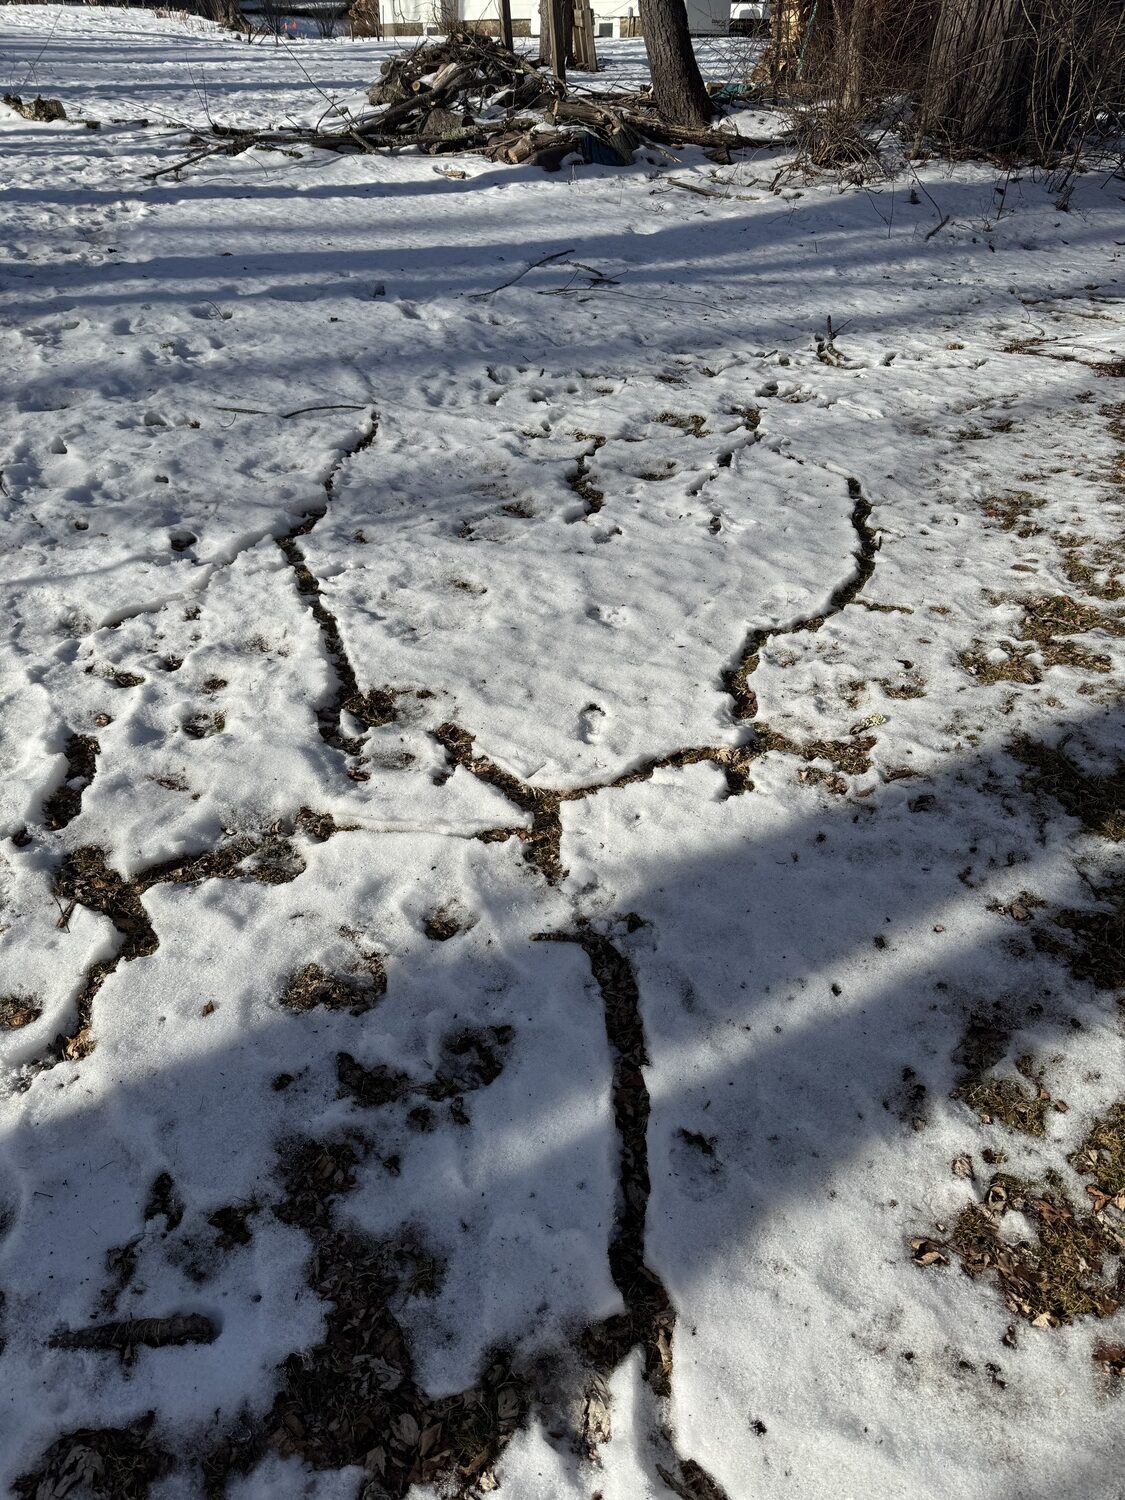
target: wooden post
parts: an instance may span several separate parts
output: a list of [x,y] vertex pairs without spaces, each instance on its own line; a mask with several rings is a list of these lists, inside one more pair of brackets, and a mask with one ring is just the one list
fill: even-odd
[[587,0],[576,0],[573,19],[572,52],[575,66],[579,71],[598,72],[598,63],[595,43],[593,10]]
[[499,0],[500,22],[500,38],[504,46],[511,52],[514,47],[511,7],[510,0]]
[[548,24],[548,36],[549,60],[553,75],[561,82],[565,82],[567,48],[564,27],[562,22],[563,0],[544,0]]

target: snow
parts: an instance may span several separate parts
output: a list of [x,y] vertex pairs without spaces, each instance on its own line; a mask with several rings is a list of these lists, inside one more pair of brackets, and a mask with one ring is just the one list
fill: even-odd
[[[1081,174],[1066,208],[1043,173],[905,160],[859,187],[782,172],[788,153],[763,149],[726,168],[693,151],[553,174],[467,159],[249,152],[174,170],[207,120],[285,124],[360,106],[389,44],[341,39],[272,47],[146,11],[7,5],[0,14],[5,90],[62,97],[72,121],[32,125],[4,106],[3,439],[5,650],[0,667],[0,994],[30,997],[40,1016],[1,1034],[2,1483],[33,1471],[60,1434],[154,1418],[175,1465],[153,1496],[201,1495],[200,1456],[270,1413],[287,1357],[320,1344],[331,1311],[308,1277],[316,1231],[277,1212],[299,1142],[347,1142],[355,1180],[327,1209],[336,1228],[425,1247],[443,1267],[435,1286],[395,1301],[419,1383],[434,1400],[470,1389],[499,1346],[539,1395],[494,1468],[502,1494],[665,1500],[671,1448],[731,1496],[1110,1496],[1122,1446],[1093,1347],[1125,1341],[1125,1314],[1029,1328],[1003,1304],[993,1277],[911,1264],[909,1238],[942,1235],[988,1183],[987,1148],[1016,1176],[1086,1189],[1067,1159],[1122,1092],[1123,1045],[1115,999],[1034,941],[1061,911],[1107,907],[1115,846],[1027,781],[1018,739],[1060,743],[1086,773],[1108,775],[1119,760],[1123,609],[1108,587],[1122,537],[1120,383],[1098,368],[1121,358],[1122,180]],[[577,1335],[627,1306],[609,1264],[621,1189],[614,1046],[589,953],[541,934],[606,936],[635,974],[647,1048],[647,1264],[676,1311],[670,1394],[654,1393],[635,1345],[604,1376],[612,1433],[587,1457],[572,1408],[585,1380]],[[1042,1136],[1019,1135],[951,1097],[969,1014],[1005,1020],[996,1076],[1032,1055],[1051,1094]],[[92,999],[92,1050],[70,1048],[85,978],[127,941],[92,898],[73,906],[56,876],[91,846],[138,888],[157,947],[116,961]],[[216,1341],[116,1355],[51,1346],[59,1329],[191,1311],[213,1319]],[[227,1485],[232,1497],[358,1494],[363,1460],[325,1472],[272,1450]],[[308,964],[362,986],[381,964],[387,992],[362,1012],[282,1003]],[[1059,594],[1092,608],[1068,661],[1029,626],[1028,604]],[[466,1032],[495,1039],[499,1072],[460,1083],[465,1121],[438,1085]],[[74,735],[97,740],[96,769],[69,821],[48,817]],[[340,1057],[407,1076],[406,1097],[366,1106],[342,1084]],[[183,880],[161,868],[242,840],[253,853],[215,878]],[[561,823],[561,881],[533,861],[547,792]],[[250,1242],[220,1248],[210,1216],[250,1204]],[[637,80],[639,43],[601,43],[610,77]],[[176,1224],[145,1208],[162,1173],[184,1208]],[[739,716],[728,676],[742,665],[758,713]],[[449,724],[472,736],[475,765],[447,751]],[[340,692],[343,659],[380,713]],[[1042,901],[1026,924],[1002,911],[1025,891]],[[445,942],[427,933],[443,912],[460,929]],[[949,1169],[969,1152],[975,1183]]]

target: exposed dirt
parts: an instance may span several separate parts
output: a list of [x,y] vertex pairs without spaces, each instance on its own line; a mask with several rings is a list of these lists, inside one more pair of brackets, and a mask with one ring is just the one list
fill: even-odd
[[[642,1352],[646,1381],[661,1410],[671,1391],[675,1310],[663,1282],[646,1261],[645,1234],[651,1185],[646,1134],[652,1107],[644,1071],[648,1058],[638,987],[629,961],[609,939],[583,927],[574,931],[538,934],[538,940],[577,944],[586,954],[603,1002],[604,1025],[612,1063],[612,1105],[619,1146],[617,1206],[608,1248],[611,1274],[625,1305],[625,1311],[586,1331],[583,1351],[603,1377],[638,1346]],[[686,1500],[726,1500],[725,1491],[696,1463],[677,1454],[665,1416],[653,1414],[652,1437],[658,1453],[658,1471],[672,1490]]]
[[[332,500],[337,477],[345,464],[374,443],[378,432],[378,416],[373,410],[359,438],[340,455],[324,483],[325,506],[304,515],[286,534],[276,538],[277,545],[294,575],[297,589],[319,626],[326,653],[334,668],[338,685],[335,697],[318,711],[318,729],[325,742],[348,757],[360,757],[363,747],[362,739],[343,734],[341,721],[344,711],[367,727],[376,727],[395,721],[394,694],[387,688],[364,692],[360,688],[356,674],[345,649],[336,618],[325,604],[319,582],[308,566],[297,539],[309,534],[326,512]],[[348,773],[355,779],[367,779],[360,765],[353,762]]]
[[100,744],[93,735],[71,734],[64,748],[67,765],[66,775],[61,785],[46,800],[43,807],[43,818],[48,829],[57,830],[65,827],[80,813],[83,794],[95,778],[97,757],[100,752]]
[[222,1441],[203,1462],[207,1495],[221,1496],[231,1474],[249,1472],[269,1448],[323,1470],[359,1465],[365,1470],[364,1500],[401,1500],[414,1483],[441,1482],[449,1494],[464,1495],[494,1486],[485,1476],[528,1413],[528,1392],[502,1349],[487,1354],[479,1381],[464,1392],[432,1400],[416,1384],[408,1345],[396,1311],[407,1299],[432,1295],[444,1275],[441,1258],[410,1236],[382,1243],[335,1225],[335,1202],[354,1188],[359,1151],[348,1141],[295,1143],[281,1149],[284,1198],[274,1212],[311,1233],[313,1248],[308,1274],[310,1287],[330,1306],[323,1340],[311,1349],[289,1357],[280,1368],[281,1388],[268,1415],[245,1433]]
[[584,787],[559,790],[535,787],[524,782],[486,756],[474,755],[474,737],[455,724],[446,722],[433,731],[434,737],[442,746],[451,765],[464,769],[500,792],[531,819],[531,828],[493,829],[483,836],[488,842],[514,837],[524,844],[524,857],[555,885],[567,874],[561,863],[561,806],[564,802],[581,800],[597,792],[648,780],[656,770],[709,762],[723,768],[730,794],[734,795],[753,788],[745,770],[755,753],[754,747],[695,747],[651,760],[613,780]]
[[95,962],[86,972],[76,1000],[76,1017],[70,1029],[58,1036],[40,1060],[39,1067],[83,1057],[93,1050],[92,1015],[93,1001],[104,982],[120,963],[153,954],[160,944],[141,899],[145,892],[160,883],[191,884],[214,878],[246,878],[273,885],[294,880],[305,866],[292,841],[275,827],[256,839],[247,835],[230,838],[199,854],[154,863],[128,881],[107,865],[104,850],[86,845],[70,852],[57,869],[53,894],[63,907],[63,921],[76,904],[108,917],[122,939],[113,957]]
[[857,546],[854,553],[855,567],[852,575],[834,589],[825,612],[788,627],[756,629],[747,636],[738,664],[723,673],[723,685],[732,700],[732,712],[735,720],[749,720],[757,717],[757,696],[749,687],[749,679],[759,666],[761,651],[773,637],[800,631],[818,631],[826,621],[854,602],[875,571],[878,535],[870,525],[871,504],[867,499],[858,480],[848,478],[849,495],[853,502],[851,522],[857,538]]
[[[342,1093],[364,1108],[378,1108],[412,1099],[451,1103],[451,1116],[459,1125],[468,1123],[463,1097],[491,1084],[501,1075],[516,1034],[509,1024],[487,1028],[464,1027],[448,1034],[440,1043],[438,1065],[431,1079],[419,1082],[406,1073],[381,1064],[363,1065],[345,1051],[337,1054],[337,1077]],[[416,1128],[431,1129],[434,1123],[432,1111],[414,1110],[409,1118]]]
[[146,1223],[158,1218],[164,1218],[166,1232],[173,1230],[181,1223],[184,1213],[184,1205],[170,1173],[164,1171],[157,1175],[152,1184],[143,1211],[143,1216]]

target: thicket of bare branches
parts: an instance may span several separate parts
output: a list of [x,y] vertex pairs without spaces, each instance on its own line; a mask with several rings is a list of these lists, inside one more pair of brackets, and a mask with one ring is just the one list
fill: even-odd
[[1059,161],[1095,132],[1125,128],[1125,7],[1120,0],[816,0],[779,0],[774,10],[769,65],[774,84],[793,100],[810,159],[822,165],[841,165],[865,149],[863,125],[892,108],[914,135],[956,152],[1019,153],[1050,164]]

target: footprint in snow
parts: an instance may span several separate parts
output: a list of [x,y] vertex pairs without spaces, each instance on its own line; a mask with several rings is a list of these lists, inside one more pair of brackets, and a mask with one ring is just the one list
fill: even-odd
[[579,738],[586,744],[596,744],[601,740],[606,717],[604,710],[594,703],[590,703],[581,712],[578,717],[577,733]]

